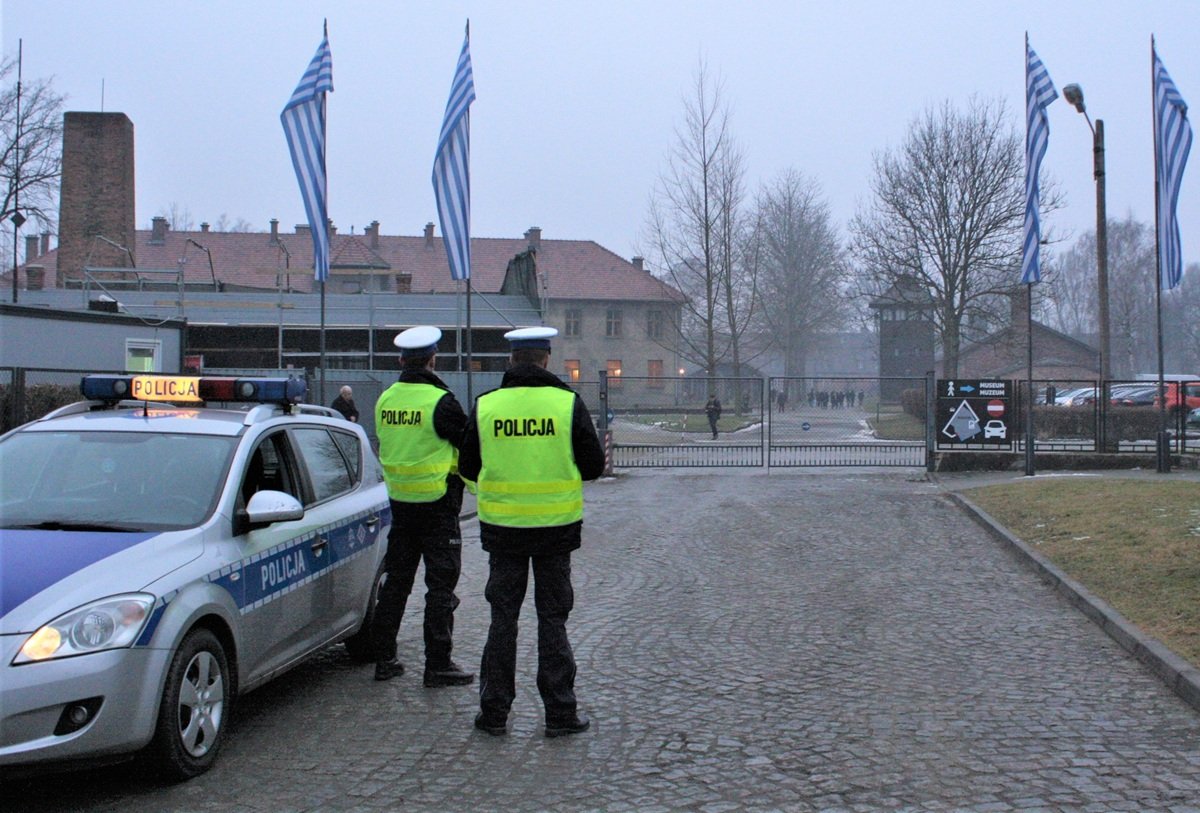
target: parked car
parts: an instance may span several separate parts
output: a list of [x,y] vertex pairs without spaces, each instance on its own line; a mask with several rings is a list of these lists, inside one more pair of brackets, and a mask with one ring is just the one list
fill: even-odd
[[1200,406],[1189,411],[1186,421],[1187,427],[1193,427],[1200,428]]
[[219,753],[235,699],[329,645],[343,640],[352,658],[369,659],[368,634],[391,518],[381,467],[362,428],[325,407],[302,405],[304,382],[294,379],[214,379],[130,375],[84,377],[81,390],[88,400],[61,408],[0,437],[0,726],[0,766],[31,765],[140,753],[163,775],[182,780],[207,771]]

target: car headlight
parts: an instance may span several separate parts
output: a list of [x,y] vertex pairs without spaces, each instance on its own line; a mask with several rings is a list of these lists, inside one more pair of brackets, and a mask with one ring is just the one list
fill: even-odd
[[70,611],[35,631],[23,644],[12,664],[21,664],[127,647],[135,641],[149,618],[155,599],[152,595],[138,593],[115,596],[96,601]]

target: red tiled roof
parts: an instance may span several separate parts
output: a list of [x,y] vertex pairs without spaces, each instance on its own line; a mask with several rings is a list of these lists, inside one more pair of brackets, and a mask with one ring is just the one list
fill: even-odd
[[[289,269],[293,291],[312,291],[312,241],[306,233],[279,234],[287,254],[264,232],[168,231],[160,243],[151,242],[151,230],[137,230],[134,251],[138,268],[175,269],[184,256],[186,280],[201,283],[212,279],[205,253],[188,242],[192,240],[210,251],[216,279],[228,285],[275,290],[277,273]],[[541,239],[535,260],[545,293],[552,299],[634,300],[681,301],[680,292],[593,241]],[[331,238],[331,276],[336,278],[340,267],[360,273],[365,268],[410,273],[412,293],[446,293],[455,291],[441,238],[379,235],[375,247],[369,235],[335,235]],[[495,293],[501,290],[509,261],[530,247],[526,238],[472,238],[472,288],[483,293]],[[46,267],[46,286],[54,285],[57,248],[29,263]]]

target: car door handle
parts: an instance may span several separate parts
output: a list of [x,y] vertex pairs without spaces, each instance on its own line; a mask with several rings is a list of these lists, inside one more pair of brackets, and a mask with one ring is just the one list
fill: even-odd
[[313,551],[314,555],[318,557],[322,556],[328,543],[328,539],[319,535],[311,546],[311,550]]
[[365,523],[369,532],[373,533],[378,525],[379,525],[380,519],[378,515],[373,515],[366,518]]

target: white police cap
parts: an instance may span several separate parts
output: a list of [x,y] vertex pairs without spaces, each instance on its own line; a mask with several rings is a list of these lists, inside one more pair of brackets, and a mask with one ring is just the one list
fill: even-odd
[[511,349],[533,348],[550,349],[550,340],[558,334],[558,329],[551,327],[526,327],[509,331],[504,334],[504,338],[510,342]]
[[394,339],[394,343],[402,352],[402,356],[415,357],[432,355],[436,352],[438,342],[442,336],[442,331],[437,327],[425,325],[407,329],[398,334]]

